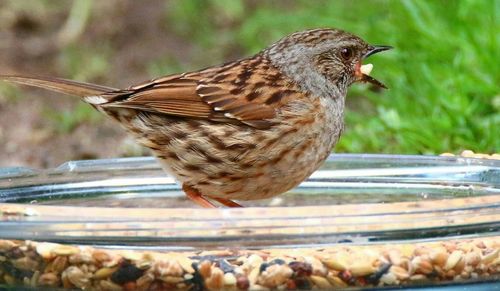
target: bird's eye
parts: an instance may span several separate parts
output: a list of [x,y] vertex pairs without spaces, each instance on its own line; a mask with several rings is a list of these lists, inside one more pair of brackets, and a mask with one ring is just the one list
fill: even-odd
[[353,55],[353,51],[352,48],[348,48],[348,47],[346,48],[342,48],[340,52],[341,57],[345,60],[347,60],[351,59]]

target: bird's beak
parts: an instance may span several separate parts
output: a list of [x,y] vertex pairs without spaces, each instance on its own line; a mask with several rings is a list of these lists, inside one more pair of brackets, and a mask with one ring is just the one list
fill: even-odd
[[374,54],[384,51],[389,50],[393,48],[392,46],[376,45],[374,46],[369,46],[369,48],[367,52],[363,57],[363,59],[364,59]]
[[[387,87],[381,82],[370,76],[369,75],[373,66],[372,64],[363,65],[361,60],[357,65],[355,71],[356,81],[361,82],[367,82],[381,88],[387,89]],[[374,54],[394,48],[389,46],[369,46],[368,51],[362,56],[362,60]]]

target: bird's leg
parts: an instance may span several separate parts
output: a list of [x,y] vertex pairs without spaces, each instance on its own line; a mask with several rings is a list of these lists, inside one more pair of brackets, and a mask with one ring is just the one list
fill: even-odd
[[[201,193],[197,190],[183,183],[182,188],[188,198],[197,204],[205,208],[216,208],[216,206],[201,195]],[[230,207],[244,207],[239,204],[230,200],[221,198],[211,198],[213,199],[225,206]]]
[[243,206],[231,200],[220,198],[215,198],[215,197],[211,199],[213,199],[222,204],[225,206],[230,207],[243,207]]
[[201,195],[198,190],[195,189],[183,183],[182,188],[188,198],[197,204],[205,208],[216,208],[216,206]]

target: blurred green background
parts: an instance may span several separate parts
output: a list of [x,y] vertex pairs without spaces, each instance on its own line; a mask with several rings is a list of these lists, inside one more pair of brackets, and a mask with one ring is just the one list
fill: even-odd
[[[195,69],[253,54],[285,35],[303,29],[321,27],[336,27],[355,33],[371,43],[391,45],[396,49],[369,59],[375,66],[373,74],[391,89],[381,92],[362,84],[355,84],[349,92],[346,131],[335,151],[356,153],[437,154],[444,152],[459,152],[465,149],[486,153],[499,152],[500,145],[500,1],[491,0],[431,1],[389,1],[385,0],[329,1],[257,1],[253,0],[167,1],[154,0],[136,1],[51,0],[41,1],[2,0],[0,4],[0,69],[2,73],[30,73],[59,76],[118,87],[125,87],[156,76]],[[52,166],[69,159],[110,157],[147,154],[145,150],[134,145],[121,130],[90,107],[72,98],[66,98],[37,90],[22,89],[0,84],[0,165],[26,164],[34,166]]]

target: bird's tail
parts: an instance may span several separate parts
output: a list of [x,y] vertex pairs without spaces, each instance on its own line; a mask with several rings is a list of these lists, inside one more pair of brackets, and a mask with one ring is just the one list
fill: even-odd
[[70,95],[79,96],[89,103],[97,105],[103,101],[99,102],[97,97],[110,92],[116,91],[119,89],[109,87],[76,81],[49,77],[30,76],[8,75],[0,75],[0,80],[16,83],[37,87]]

